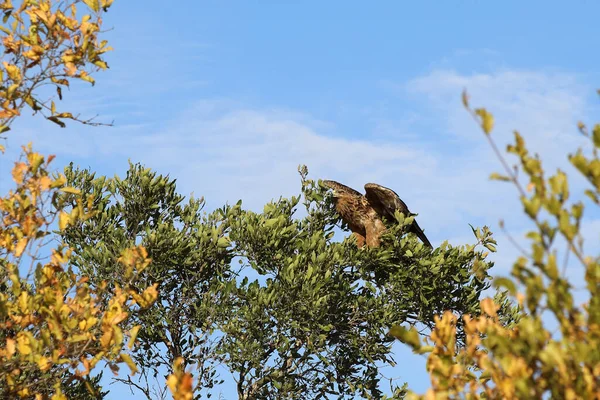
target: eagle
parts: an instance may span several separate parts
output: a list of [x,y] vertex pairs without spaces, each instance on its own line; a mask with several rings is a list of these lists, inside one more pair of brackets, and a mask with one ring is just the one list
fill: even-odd
[[[395,210],[407,216],[412,216],[407,206],[393,190],[374,183],[368,183],[364,186],[366,194],[365,195],[353,189],[338,182],[330,180],[322,180],[323,185],[332,190],[336,211],[351,230],[357,239],[357,245],[362,248],[365,244],[369,247],[378,247],[380,243],[380,237],[386,228],[383,222],[384,219],[391,222],[395,220]],[[427,246],[432,248],[431,244],[416,221],[414,219],[408,230],[413,233]]]

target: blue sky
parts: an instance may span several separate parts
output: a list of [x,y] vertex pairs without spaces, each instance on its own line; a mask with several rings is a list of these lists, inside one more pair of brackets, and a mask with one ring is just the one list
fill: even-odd
[[[474,104],[486,106],[496,115],[497,127],[494,136],[502,146],[509,140],[512,129],[519,129],[550,166],[571,170],[565,162],[565,150],[574,151],[582,141],[574,126],[579,119],[591,123],[598,120],[598,100],[594,90],[600,86],[598,46],[600,3],[589,1],[510,1],[344,2],[340,1],[180,2],[117,0],[105,18],[106,36],[115,50],[108,57],[109,71],[96,75],[97,86],[77,85],[65,96],[64,108],[115,123],[114,127],[91,128],[71,123],[65,130],[27,115],[16,122],[9,134],[7,153],[0,162],[0,188],[5,188],[10,180],[9,169],[22,144],[32,140],[37,150],[58,155],[56,165],[62,167],[71,161],[109,175],[125,173],[128,158],[178,178],[180,192],[205,196],[210,209],[242,198],[246,206],[259,210],[270,199],[299,193],[298,163],[307,164],[313,178],[334,178],[358,189],[373,180],[395,189],[407,203],[434,244],[447,240],[454,244],[472,241],[469,224],[490,226],[498,235],[497,274],[506,274],[516,254],[498,228],[498,220],[504,217],[508,230],[520,240],[528,226],[513,215],[520,210],[514,190],[507,185],[487,182],[488,174],[500,168],[484,138],[460,104],[461,89],[468,88]],[[428,387],[423,359],[398,348],[399,366],[391,373],[422,393]],[[583,229],[596,240],[600,226],[600,216],[593,213]],[[113,384],[109,398],[116,400],[127,393]],[[233,391],[222,387],[224,398],[233,398]],[[582,186],[581,180],[573,181],[575,189]]]

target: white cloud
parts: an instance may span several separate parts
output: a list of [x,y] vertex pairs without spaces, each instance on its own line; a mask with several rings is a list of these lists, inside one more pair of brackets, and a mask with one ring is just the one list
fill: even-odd
[[[486,181],[486,176],[492,171],[501,171],[501,167],[475,123],[462,106],[460,95],[463,89],[467,89],[474,107],[484,106],[495,115],[496,127],[492,136],[503,152],[505,143],[512,142],[512,129],[518,129],[525,138],[530,151],[541,155],[547,173],[552,173],[557,167],[566,170],[570,177],[572,192],[580,199],[584,181],[568,162],[566,156],[568,152],[574,152],[586,140],[576,131],[576,123],[580,120],[586,121],[591,107],[587,100],[593,89],[579,83],[576,77],[565,73],[506,70],[488,74],[463,75],[451,70],[437,70],[425,76],[417,78],[405,84],[392,86],[399,93],[410,93],[419,101],[423,101],[433,112],[423,114],[429,116],[433,113],[439,118],[440,137],[455,138],[461,143],[455,150],[459,157],[443,154],[438,159],[441,165],[457,166],[456,173],[448,178],[456,183],[456,189],[463,192],[447,199],[456,207],[462,204],[466,206],[466,220],[487,216],[487,222],[496,232],[499,252],[491,256],[497,263],[494,274],[507,275],[519,252],[496,224],[498,218],[505,219],[510,235],[528,251],[529,247],[523,236],[529,229],[517,199],[517,193],[511,185]],[[586,252],[598,251],[597,238],[598,211],[593,207],[587,207],[586,216],[589,220],[583,227],[584,237],[588,238]],[[579,286],[583,280],[581,267],[571,255],[568,268],[570,280]],[[463,234],[449,234],[455,244],[464,243],[469,237]],[[559,257],[562,261],[564,244],[559,244]]]
[[331,137],[319,134],[314,122],[305,122],[286,113],[245,108],[232,109],[204,102],[193,107],[178,118],[179,122],[166,130],[141,140],[143,151],[152,145],[161,149],[160,154],[152,163],[168,164],[178,170],[176,176],[180,177],[186,187],[205,194],[210,200],[233,201],[242,197],[250,206],[255,207],[279,195],[291,195],[299,192],[299,178],[296,167],[300,164],[308,165],[312,177],[338,179],[359,188],[368,181],[377,180],[394,175],[422,176],[428,165],[435,165],[435,158],[417,147],[409,148],[392,143],[373,143],[365,141]]
[[298,163],[308,165],[311,177],[335,179],[359,189],[367,182],[378,182],[396,190],[414,212],[419,212],[418,220],[433,241],[439,243],[446,238],[471,238],[469,223],[480,226],[486,224],[497,230],[497,220],[504,218],[510,231],[525,231],[516,192],[510,185],[486,180],[490,172],[499,170],[500,166],[476,125],[461,105],[460,94],[463,88],[469,89],[473,102],[487,107],[496,115],[497,127],[493,135],[501,143],[507,142],[512,128],[520,128],[529,144],[552,164],[560,164],[566,149],[575,149],[581,139],[574,129],[576,121],[584,118],[587,104],[585,89],[575,78],[566,74],[519,71],[502,71],[491,74],[462,75],[451,70],[439,70],[394,87],[398,95],[414,99],[415,109],[406,110],[412,121],[416,115],[431,122],[438,132],[411,131],[411,124],[404,124],[399,135],[378,141],[347,137],[336,131],[335,121],[319,121],[297,111],[264,109],[224,100],[201,100],[158,125],[145,122],[112,128],[88,128],[73,126],[66,130],[55,129],[42,122],[20,132],[20,138],[33,141],[41,151],[57,153],[64,164],[73,158],[84,167],[88,166],[110,175],[125,172],[128,157],[177,178],[180,192],[206,196],[210,209],[241,198],[250,208],[259,209],[270,199],[299,193]]
[[490,74],[463,75],[451,70],[439,70],[404,84],[403,89],[418,96],[425,96],[431,106],[445,116],[447,133],[461,139],[483,143],[475,125],[470,117],[465,111],[460,100],[462,89],[467,89],[474,107],[485,107],[495,115],[496,127],[492,135],[501,145],[512,140],[512,132],[516,129],[524,135],[531,150],[540,153],[544,161],[554,166],[565,165],[566,150],[575,150],[584,140],[576,129],[576,122],[585,119],[588,108],[587,99],[592,90],[578,82],[575,76],[564,73],[509,70],[505,70]]

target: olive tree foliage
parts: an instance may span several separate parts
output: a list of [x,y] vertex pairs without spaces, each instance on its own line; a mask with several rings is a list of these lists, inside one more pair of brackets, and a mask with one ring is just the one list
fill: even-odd
[[[336,240],[334,232],[339,220],[326,189],[307,177],[307,170],[301,170],[302,195],[270,202],[261,213],[244,209],[240,202],[203,214],[203,201],[177,195],[175,181],[137,165],[131,165],[125,178],[96,177],[91,171],[69,167],[65,172],[69,185],[77,188],[97,214],[70,226],[61,235],[74,251],[71,262],[92,282],[120,282],[122,271],[114,266],[114,254],[137,243],[144,246],[153,262],[143,271],[144,287],[158,283],[159,300],[150,309],[135,316],[131,323],[142,325],[132,356],[142,371],[143,381],[127,381],[150,398],[166,394],[148,380],[167,371],[173,371],[169,387],[190,386],[189,377],[182,372],[188,367],[195,379],[195,397],[210,396],[219,379],[212,365],[222,362],[234,376],[240,399],[274,398],[278,399],[344,397],[382,398],[383,382],[378,368],[397,362],[391,353],[392,337],[387,334],[393,324],[409,323],[426,332],[433,327],[435,317],[450,309],[459,315],[479,315],[481,293],[489,287],[487,248],[494,251],[494,242],[488,229],[473,230],[478,235],[474,244],[457,247],[445,243],[432,251],[410,234],[405,234],[412,218],[397,214],[398,220],[391,223],[379,249],[359,249],[353,239]],[[404,390],[394,383],[391,391],[399,398]]]
[[199,387],[209,389],[218,381],[211,363],[219,360],[214,357],[214,342],[209,335],[216,308],[223,294],[211,289],[216,281],[228,278],[232,253],[225,235],[227,226],[221,210],[208,214],[202,212],[204,200],[191,198],[187,202],[176,190],[175,181],[132,163],[124,178],[96,178],[94,173],[69,166],[64,172],[69,184],[79,189],[83,198],[89,199],[92,209],[97,210],[94,216],[71,226],[63,232],[63,240],[73,248],[72,264],[93,283],[109,282],[118,283],[122,280],[123,270],[114,267],[115,258],[122,250],[135,245],[143,245],[152,261],[143,274],[141,289],[158,283],[158,299],[154,307],[136,315],[129,323],[142,326],[138,336],[138,342],[133,352],[133,358],[142,371],[140,380],[134,381],[128,378],[125,382],[140,390],[149,398],[166,396],[166,389],[162,383],[155,385],[158,375],[167,372],[178,358],[185,360],[180,369],[193,364],[198,372],[194,375],[200,382]]
[[[378,367],[395,363],[391,348],[389,329],[393,324],[408,323],[426,330],[444,310],[451,309],[460,315],[467,314],[478,315],[480,293],[489,287],[488,270],[492,265],[479,245],[493,249],[494,243],[488,230],[476,230],[480,238],[474,245],[453,247],[446,243],[432,251],[411,234],[405,234],[413,218],[399,214],[385,235],[380,248],[358,248],[353,238],[334,241],[334,229],[338,221],[331,199],[319,183],[307,178],[305,166],[301,170],[303,196],[283,198],[266,205],[262,214],[239,208],[230,225],[230,236],[241,265],[261,278],[224,283],[223,291],[231,292],[224,321],[219,324],[224,336],[220,349],[236,379],[239,399],[282,398],[293,399],[339,397],[382,398],[383,380]],[[394,384],[390,389],[396,397],[401,397],[403,389]],[[299,209],[304,210],[305,217],[295,216]]]
[[[507,146],[506,151],[517,159],[512,169],[507,159],[499,150],[492,136],[494,117],[483,108],[471,110],[466,93],[463,97],[464,104],[477,120],[504,168],[503,174],[494,173],[491,178],[514,184],[523,206],[523,216],[532,222],[533,228],[527,235],[530,245],[529,251],[520,245],[522,254],[514,263],[510,277],[497,278],[496,284],[506,289],[524,311],[519,321],[508,327],[499,322],[497,306],[489,299],[482,300],[483,313],[480,317],[463,316],[466,347],[457,347],[456,338],[458,318],[450,313],[436,319],[436,326],[428,343],[406,340],[412,332],[398,327],[395,332],[400,339],[410,344],[417,351],[429,353],[427,364],[432,386],[424,396],[410,395],[415,398],[553,399],[598,398],[600,391],[600,256],[589,252],[598,242],[598,231],[591,237],[584,237],[582,227],[591,221],[584,219],[584,210],[600,206],[600,123],[589,130],[584,123],[579,123],[579,130],[587,138],[585,147],[568,156],[568,160],[585,180],[585,186],[573,194],[567,174],[560,170],[548,176],[539,157],[530,153],[521,134],[515,130],[513,143]],[[584,272],[585,288],[578,287],[569,279],[574,273],[572,267]],[[579,305],[574,298],[576,289],[585,300]],[[558,249],[564,252],[564,259],[559,257]]]

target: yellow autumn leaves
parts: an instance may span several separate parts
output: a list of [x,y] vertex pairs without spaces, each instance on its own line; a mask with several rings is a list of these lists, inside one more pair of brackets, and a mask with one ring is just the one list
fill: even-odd
[[[0,200],[0,341],[0,395],[11,397],[51,398],[58,400],[67,399],[61,387],[62,374],[69,368],[76,380],[87,376],[100,361],[106,361],[112,370],[120,362],[127,364],[134,374],[138,369],[127,351],[133,348],[140,326],[135,326],[125,332],[124,326],[133,311],[151,306],[158,296],[156,284],[142,291],[136,289],[135,280],[151,261],[144,247],[129,248],[115,261],[125,270],[126,282],[90,288],[87,278],[80,276],[68,266],[72,251],[60,244],[49,250],[48,261],[44,264],[40,253],[45,247],[44,239],[55,229],[64,230],[93,215],[93,197],[82,205],[78,190],[66,186],[63,175],[51,176],[48,171],[53,156],[45,157],[33,151],[31,145],[23,147],[23,158],[14,164],[12,175],[16,188]],[[0,11],[3,15],[0,36],[4,50],[0,73],[0,134],[7,132],[14,118],[26,107],[64,128],[63,119],[72,119],[85,124],[98,124],[89,120],[81,120],[70,112],[58,111],[55,99],[62,100],[64,87],[74,78],[94,83],[91,72],[109,67],[101,56],[112,49],[105,40],[98,40],[102,22],[101,14],[112,5],[113,0],[25,1],[14,4],[9,0],[1,0]],[[174,378],[169,378],[169,387],[176,378],[184,383],[171,387],[190,394],[180,394],[178,398],[191,399],[191,377],[176,366]],[[48,98],[37,98],[37,87],[49,84],[54,86],[57,95]],[[70,194],[70,203],[64,200]]]
[[184,360],[180,357],[175,360],[173,367],[173,373],[168,376],[167,380],[167,384],[173,396],[174,400],[193,400],[193,379],[190,373],[185,372],[183,368]]
[[[134,306],[144,308],[150,306],[157,298],[157,284],[141,292],[135,288],[135,278],[151,262],[144,247],[129,249],[116,261],[125,269],[128,280],[110,290],[105,287],[93,288],[88,285],[88,279],[77,275],[68,266],[71,251],[61,245],[51,250],[49,260],[45,265],[37,261],[40,242],[52,229],[57,216],[60,229],[66,229],[65,217],[71,224],[86,216],[78,200],[78,191],[64,186],[66,180],[60,175],[51,177],[48,172],[51,156],[47,159],[26,146],[22,160],[16,163],[12,173],[17,187],[0,201],[0,251],[3,261],[0,265],[0,277],[5,288],[0,294],[0,331],[4,333],[0,345],[0,386],[7,390],[2,394],[18,396],[36,396],[36,388],[58,385],[54,396],[62,396],[59,379],[51,373],[67,366],[76,371],[75,376],[84,377],[101,361],[112,363],[125,362],[135,374],[137,368],[125,350],[126,339],[130,336],[129,349],[133,345],[139,326],[126,333],[123,327]],[[37,371],[47,373],[36,385],[26,379]],[[65,210],[64,194],[70,194],[74,205],[69,212]],[[29,260],[34,269],[26,273],[20,269]]]
[[[9,130],[12,120],[20,114],[22,108],[26,106],[60,126],[64,126],[62,119],[73,119],[83,123],[90,121],[80,120],[69,112],[57,112],[53,100],[56,96],[62,101],[62,88],[68,86],[73,78],[95,83],[91,73],[109,67],[101,57],[108,51],[112,50],[105,40],[98,40],[102,22],[101,13],[109,8],[113,0],[76,0],[64,2],[48,0],[20,2],[16,7],[9,1],[3,0],[0,4],[0,9],[3,14],[3,23],[0,27],[0,38],[4,48],[2,65],[0,69],[0,134]],[[55,87],[56,95],[48,98],[37,98],[37,88],[48,83]]]
[[[529,153],[522,134],[514,132],[514,142],[505,149],[517,158],[517,165],[511,168],[499,151],[490,135],[494,122],[493,116],[483,108],[470,110],[467,94],[463,92],[463,103],[479,124],[502,163],[505,175],[493,174],[492,179],[511,182],[518,190],[525,215],[530,219],[534,227],[526,236],[531,242],[531,252],[523,252],[514,263],[510,278],[496,278],[496,287],[505,288],[522,311],[519,321],[508,327],[498,317],[498,306],[491,298],[481,301],[482,316],[474,317],[465,314],[460,322],[458,316],[449,311],[437,318],[430,338],[423,344],[415,329],[395,327],[389,332],[414,349],[418,354],[428,354],[427,367],[432,386],[422,397],[412,393],[408,397],[428,400],[453,398],[534,399],[548,398],[575,399],[599,399],[600,392],[600,258],[585,254],[584,241],[581,231],[584,203],[579,200],[569,203],[570,191],[567,174],[560,170],[548,177],[538,156]],[[569,162],[591,183],[580,194],[592,200],[592,205],[599,205],[600,191],[600,123],[589,133],[583,122],[578,124],[579,130],[588,140],[588,156],[584,156],[584,149],[578,149],[575,155],[568,155]],[[555,245],[559,237],[562,241],[561,245],[585,272],[585,303],[576,305],[573,294],[574,288],[565,275],[567,257],[561,273]],[[458,346],[456,335],[459,322],[463,324],[466,337],[464,346]],[[557,325],[552,330],[548,327],[550,319]]]

